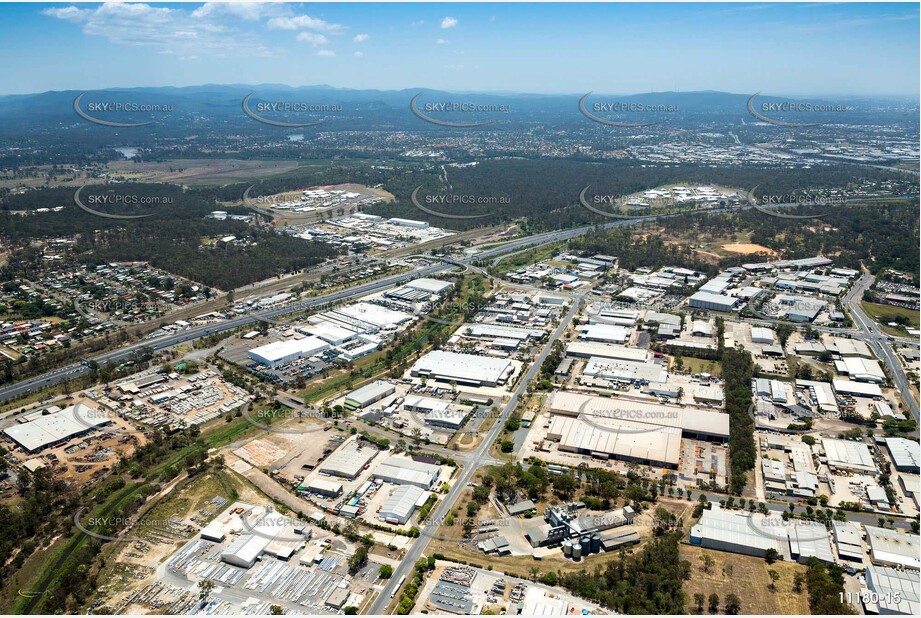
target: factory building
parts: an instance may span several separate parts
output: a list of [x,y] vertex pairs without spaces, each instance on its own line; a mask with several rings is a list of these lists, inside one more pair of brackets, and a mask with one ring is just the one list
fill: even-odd
[[919,615],[921,611],[921,585],[918,572],[899,570],[887,567],[870,565],[866,570],[865,575],[867,590],[873,594],[860,597],[864,600],[864,609],[866,614],[893,615]]
[[319,471],[324,474],[354,480],[362,470],[377,455],[378,450],[371,446],[362,446],[361,442],[356,435],[345,442],[319,466]]
[[701,518],[691,529],[690,543],[706,548],[759,557],[765,557],[770,549],[789,559],[790,555],[786,532],[782,526],[759,525],[771,521],[753,522],[748,515],[730,511],[724,511],[713,505],[711,509],[703,511]]
[[589,324],[580,326],[580,338],[589,341],[623,344],[629,339],[632,333],[632,328],[607,324]]
[[317,337],[309,336],[301,339],[291,339],[275,342],[249,350],[247,354],[250,359],[262,365],[272,367],[295,360],[311,356],[330,348],[330,344]]
[[601,380],[608,380],[614,382],[631,383],[637,381],[644,381],[655,384],[664,384],[668,378],[668,373],[663,365],[645,362],[635,362],[623,360],[605,359],[593,357],[586,362],[582,375]]
[[752,342],[758,344],[763,344],[772,345],[775,341],[775,337],[774,333],[771,329],[762,327],[751,327],[751,334]]
[[[921,449],[918,442],[904,438],[890,437],[886,437],[884,442],[889,452],[897,471],[902,472],[917,474],[919,473],[919,462],[921,462]],[[883,442],[882,437],[876,441]]]
[[835,361],[835,365],[836,371],[840,374],[848,375],[850,379],[859,382],[882,383],[886,381],[886,377],[878,361],[859,357],[847,357]]
[[429,223],[424,221],[414,220],[399,218],[390,218],[387,222],[394,225],[419,229],[424,229],[429,227]]
[[410,371],[413,377],[421,377],[442,382],[452,382],[472,386],[494,386],[506,384],[515,372],[515,366],[510,360],[443,351],[433,351],[420,358],[412,367]]
[[46,448],[61,444],[71,439],[88,433],[111,423],[111,419],[106,415],[93,408],[81,404],[77,404],[51,414],[41,415],[32,420],[5,428],[3,432],[8,438],[12,440],[28,453],[36,453]]
[[726,295],[699,291],[689,297],[688,303],[689,307],[715,311],[728,312],[734,311],[739,299]]
[[428,491],[438,480],[440,473],[440,466],[417,461],[408,458],[393,456],[387,458],[380,463],[374,471],[374,477],[383,481],[399,485],[412,485]]
[[833,470],[845,470],[862,473],[875,474],[879,473],[877,466],[867,445],[862,442],[829,438],[821,438],[821,442],[829,468]]
[[876,565],[915,570],[921,569],[921,546],[919,542],[920,536],[902,531],[865,525],[866,539],[872,562]]
[[883,394],[880,388],[877,384],[852,381],[844,378],[834,378],[832,381],[832,387],[837,394],[856,397],[882,398]]
[[394,489],[391,495],[383,505],[379,513],[379,518],[391,524],[403,524],[407,522],[416,508],[423,504],[431,493],[415,485],[400,485]]
[[315,493],[328,498],[334,498],[339,496],[344,492],[344,487],[342,483],[331,481],[324,479],[316,479],[298,488]]
[[579,341],[573,341],[566,344],[566,356],[573,358],[581,358],[586,359],[594,357],[601,359],[607,359],[628,361],[644,363],[650,359],[650,355],[648,351],[643,349],[616,345],[611,345],[602,343]]
[[450,401],[413,394],[408,394],[404,400],[403,407],[408,411],[422,414],[425,423],[434,427],[455,430],[461,427],[466,419],[468,413],[464,411],[453,408]]
[[221,560],[231,565],[247,569],[252,567],[264,555],[271,555],[285,561],[306,544],[306,538],[301,539],[295,530],[301,527],[295,521],[276,512],[269,510],[266,515],[255,524],[247,533],[243,533],[226,547],[220,555]]
[[347,410],[352,411],[358,409],[362,409],[394,393],[396,389],[394,385],[384,380],[376,380],[349,393],[345,398],[344,405]]

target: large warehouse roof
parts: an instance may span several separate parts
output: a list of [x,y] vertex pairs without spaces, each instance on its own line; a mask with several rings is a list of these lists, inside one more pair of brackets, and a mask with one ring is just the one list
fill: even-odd
[[581,418],[554,416],[548,434],[548,439],[558,440],[562,448],[584,452],[601,453],[618,458],[634,460],[653,465],[678,466],[680,455],[681,432],[678,428],[658,426],[626,420],[610,418],[599,419],[590,424]]
[[440,472],[440,466],[401,457],[387,457],[374,471],[374,476],[385,481],[401,485],[413,485],[427,489],[438,479]]
[[412,375],[424,375],[434,379],[446,381],[454,380],[460,383],[480,385],[481,384],[495,385],[512,374],[514,370],[514,366],[509,360],[442,351],[433,351],[420,358],[414,365],[411,371]]
[[711,540],[722,545],[727,545],[756,549],[762,551],[773,549],[782,555],[789,556],[789,545],[785,542],[787,534],[785,530],[765,525],[767,521],[763,520],[756,522],[748,516],[741,513],[724,511],[714,507],[708,510],[704,510],[698,523],[692,527],[691,538],[703,541]]
[[404,485],[396,488],[383,505],[379,514],[382,519],[394,519],[402,523],[408,520],[420,499],[429,492],[419,487],[411,485]]
[[111,419],[103,415],[99,414],[97,410],[81,404],[77,404],[55,413],[41,416],[29,422],[12,426],[4,429],[4,433],[29,452],[34,452],[43,448],[109,423]]
[[867,588],[878,596],[877,609],[874,613],[887,614],[918,615],[921,611],[921,586],[917,572],[911,572],[870,565],[866,570]]
[[648,360],[650,355],[648,351],[643,349],[595,342],[577,341],[567,343],[566,352],[568,356],[581,357],[595,357],[609,359],[626,360],[638,362],[644,362]]
[[902,531],[864,525],[867,541],[873,562],[877,564],[899,566],[916,570],[921,569],[921,544],[919,544],[919,536]]
[[840,373],[846,373],[853,380],[865,382],[884,382],[886,377],[878,361],[859,357],[846,357],[842,359],[835,361],[836,370]]
[[356,436],[344,443],[320,465],[319,471],[327,474],[349,478],[355,478],[366,464],[370,462],[378,452],[376,448],[369,446],[362,446]]
[[421,278],[408,281],[405,286],[421,290],[433,294],[438,294],[452,287],[452,283],[436,279],[428,278]]
[[376,380],[351,392],[346,396],[346,400],[350,400],[355,402],[362,408],[383,398],[395,392],[395,386],[387,381],[381,380]]
[[344,306],[339,308],[336,312],[373,325],[381,329],[398,325],[412,318],[410,314],[394,310],[378,305],[366,302],[360,302],[353,304]]
[[607,324],[588,324],[580,327],[580,338],[599,341],[621,343],[627,341],[632,333],[632,328]]
[[879,385],[868,383],[857,382],[842,378],[833,378],[832,385],[836,393],[843,394],[866,397],[882,397],[883,395]]
[[540,329],[513,327],[494,324],[470,323],[466,323],[457,331],[461,334],[472,337],[496,337],[508,339],[513,339],[517,341],[523,341],[532,338],[539,339],[545,332]]
[[632,361],[591,357],[586,364],[583,370],[583,375],[600,379],[631,382],[637,380],[645,380],[651,383],[662,384],[668,380],[668,373],[663,365],[649,362],[636,362]]
[[921,447],[918,442],[903,438],[889,437],[885,439],[885,443],[889,451],[897,470],[902,471],[912,471],[917,472],[921,463]]
[[290,358],[310,356],[330,348],[329,344],[317,337],[310,336],[300,339],[291,339],[274,342],[248,351],[250,357],[262,362],[275,363]]
[[825,451],[829,467],[874,473],[879,472],[867,445],[861,442],[829,438],[821,438],[822,444]]

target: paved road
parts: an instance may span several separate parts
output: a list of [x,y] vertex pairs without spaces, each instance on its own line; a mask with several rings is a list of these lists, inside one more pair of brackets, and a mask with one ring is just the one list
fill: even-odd
[[886,335],[879,328],[872,318],[865,313],[860,305],[864,291],[870,288],[875,281],[874,277],[868,274],[863,274],[844,297],[843,302],[847,308],[855,325],[863,332],[864,338],[879,358],[883,359],[888,368],[893,380],[915,420],[919,421],[919,402],[913,398],[904,370]]
[[534,378],[552,349],[553,344],[561,337],[577,312],[581,303],[581,298],[573,303],[569,310],[523,377],[499,417],[478,448],[468,454],[467,460],[473,463],[464,467],[460,475],[453,480],[453,485],[448,493],[440,502],[428,519],[434,523],[421,527],[422,534],[410,548],[400,565],[394,572],[371,607],[369,614],[382,615],[390,602],[390,596],[394,591],[397,584],[404,575],[408,576],[421,556],[432,536],[454,505],[476,471],[488,454],[489,449],[501,431],[506,420],[515,409],[520,398]]

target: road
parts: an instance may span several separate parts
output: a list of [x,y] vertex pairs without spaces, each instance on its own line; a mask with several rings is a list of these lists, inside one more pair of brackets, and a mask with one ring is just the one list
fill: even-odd
[[869,289],[875,281],[874,276],[864,273],[843,298],[843,302],[847,309],[855,325],[862,331],[864,339],[877,355],[884,361],[895,384],[916,422],[919,420],[919,403],[912,396],[908,381],[903,368],[886,335],[879,328],[873,319],[864,312],[860,304],[865,290]]
[[412,545],[405,556],[372,605],[369,614],[382,615],[391,601],[390,595],[405,574],[409,580],[409,575],[425,549],[434,533],[451,510],[479,467],[487,456],[490,447],[501,431],[507,418],[515,409],[521,397],[537,374],[556,341],[561,337],[579,309],[581,302],[581,298],[573,302],[569,310],[534,361],[525,375],[520,378],[518,385],[498,418],[479,446],[467,455],[468,465],[464,466],[459,476],[453,480],[451,488],[428,518],[432,523],[421,527],[420,537]]

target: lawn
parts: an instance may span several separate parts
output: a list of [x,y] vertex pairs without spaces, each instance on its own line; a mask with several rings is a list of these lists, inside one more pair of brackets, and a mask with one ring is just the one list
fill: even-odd
[[701,373],[707,373],[715,377],[721,377],[721,361],[701,359],[685,356],[682,359],[684,369],[692,374]]
[[906,317],[910,322],[911,327],[918,328],[921,323],[918,311],[894,306],[861,301],[861,307],[866,313],[878,321],[884,324],[898,317]]

